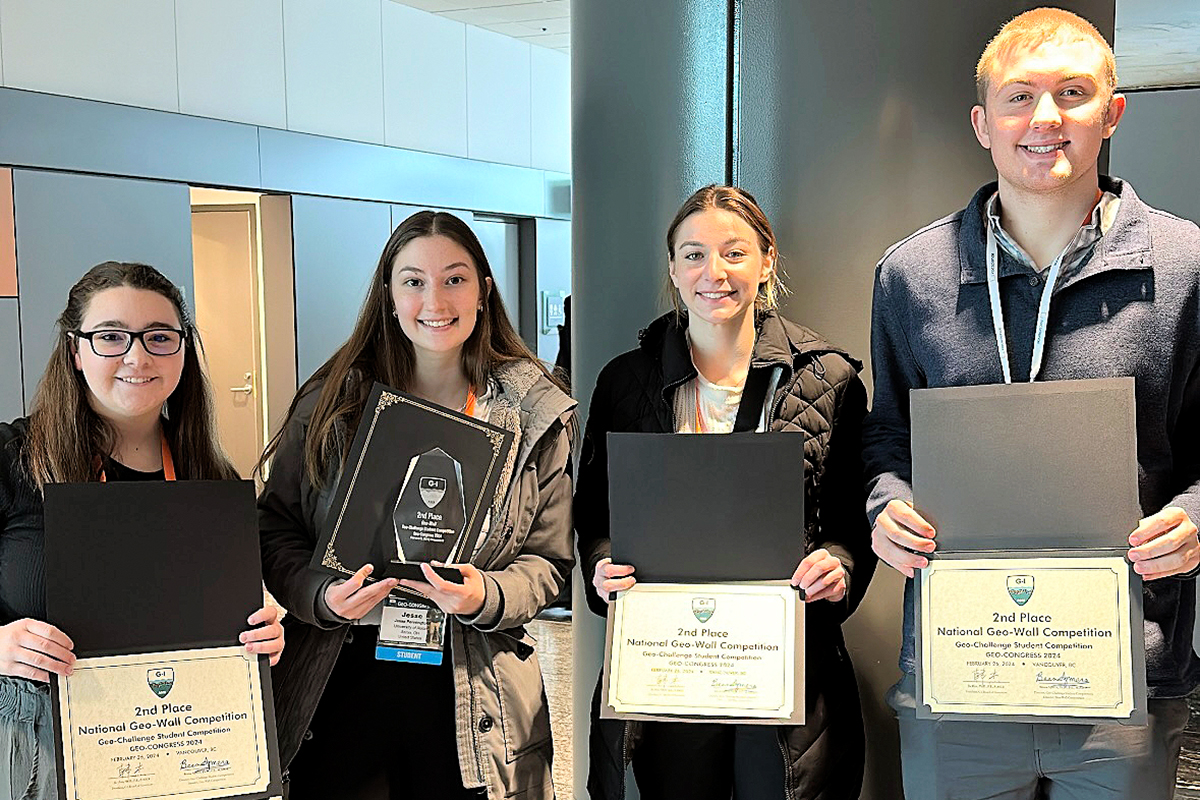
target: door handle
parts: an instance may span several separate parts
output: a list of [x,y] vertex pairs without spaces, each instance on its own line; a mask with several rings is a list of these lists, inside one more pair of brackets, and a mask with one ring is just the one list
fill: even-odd
[[252,372],[247,372],[244,377],[245,385],[236,387],[230,387],[230,392],[241,393],[249,395],[253,393],[254,389],[252,381]]

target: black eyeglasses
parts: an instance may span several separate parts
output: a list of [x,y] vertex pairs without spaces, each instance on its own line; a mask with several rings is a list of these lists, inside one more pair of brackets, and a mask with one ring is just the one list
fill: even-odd
[[185,331],[171,328],[156,328],[140,331],[131,331],[115,329],[103,329],[86,332],[79,330],[69,332],[75,337],[88,340],[94,353],[102,357],[121,357],[130,351],[134,340],[139,340],[147,353],[157,356],[168,356],[178,353],[186,336]]

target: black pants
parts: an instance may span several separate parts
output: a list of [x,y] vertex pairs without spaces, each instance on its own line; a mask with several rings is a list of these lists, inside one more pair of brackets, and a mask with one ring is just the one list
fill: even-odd
[[310,725],[312,737],[304,742],[289,767],[290,779],[289,800],[395,800],[417,797],[435,797],[448,800],[485,797],[484,791],[463,789],[456,744],[453,677],[448,651],[440,667],[375,660],[376,628],[367,626],[354,627],[340,654]]
[[644,723],[643,738],[633,752],[633,770],[641,797],[657,800],[730,800],[779,800],[785,797],[784,782],[785,763],[776,727],[771,725],[724,725],[701,723]]

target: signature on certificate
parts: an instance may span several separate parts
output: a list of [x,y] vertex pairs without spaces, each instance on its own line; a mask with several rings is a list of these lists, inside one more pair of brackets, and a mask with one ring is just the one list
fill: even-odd
[[211,759],[206,757],[202,761],[190,762],[185,758],[181,760],[179,769],[186,774],[198,774],[228,771],[231,767],[229,760],[223,759]]
[[126,778],[133,777],[145,774],[143,764],[138,764],[136,765],[127,763],[119,766],[117,778]]
[[738,679],[725,680],[718,678],[714,678],[711,683],[711,687],[714,693],[719,695],[728,694],[747,694],[757,691],[757,685],[752,683],[742,681]]
[[1064,671],[1060,674],[1051,674],[1049,675],[1039,671],[1035,677],[1035,681],[1038,685],[1047,686],[1055,686],[1065,688],[1086,688],[1090,686],[1090,680],[1086,677],[1073,676]]

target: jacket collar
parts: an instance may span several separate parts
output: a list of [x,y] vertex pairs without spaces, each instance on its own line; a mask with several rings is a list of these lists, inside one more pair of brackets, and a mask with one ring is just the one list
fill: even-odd
[[[1095,275],[1112,270],[1142,269],[1152,267],[1148,213],[1148,209],[1126,181],[1100,175],[1100,188],[1118,196],[1121,202],[1113,225],[1099,240],[1092,255],[1072,270],[1063,272],[1056,287],[1058,291]],[[986,283],[986,218],[984,207],[987,201],[997,190],[998,183],[992,182],[980,188],[961,215],[958,245],[960,264],[960,285]],[[1001,250],[1000,257],[1000,276],[1004,277],[1025,272],[1016,262]]]
[[[781,367],[784,373],[778,385],[783,386],[791,376],[797,357],[812,352],[835,352],[843,356],[858,370],[863,366],[845,351],[832,345],[810,329],[785,319],[773,311],[761,315],[758,321],[756,339],[750,368]],[[697,376],[686,337],[687,319],[686,313],[679,315],[672,311],[655,320],[639,333],[640,346],[660,361],[663,378],[662,392],[664,400],[670,408],[674,389]]]
[[[493,371],[492,380],[496,389],[495,408],[511,410],[511,420],[507,426],[519,437],[516,445],[515,462],[523,464],[533,447],[555,421],[562,419],[577,406],[576,401],[557,388],[535,365],[527,360],[520,360],[501,365]],[[509,415],[499,413],[500,420]]]

